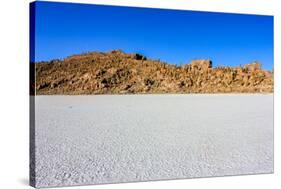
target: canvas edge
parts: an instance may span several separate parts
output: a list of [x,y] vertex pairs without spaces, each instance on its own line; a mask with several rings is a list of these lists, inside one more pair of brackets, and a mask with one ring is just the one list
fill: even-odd
[[36,170],[35,149],[35,63],[34,65],[35,59],[35,18],[36,2],[33,2],[29,3],[29,185],[33,187],[36,187],[36,173],[35,168]]

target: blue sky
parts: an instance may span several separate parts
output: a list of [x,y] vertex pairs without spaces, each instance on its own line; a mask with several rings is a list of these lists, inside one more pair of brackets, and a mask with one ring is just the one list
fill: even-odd
[[193,59],[209,59],[213,60],[214,66],[222,65],[227,66],[237,66],[241,64],[249,63],[256,60],[262,63],[264,69],[272,70],[273,64],[273,16],[268,16],[218,13],[187,11],[141,8],[136,8],[80,4],[68,3],[40,2],[36,2],[35,41],[35,60],[37,61],[61,58],[74,54],[90,51],[109,51],[115,49],[120,49],[128,53],[133,52],[141,53],[149,58],[156,59],[179,65],[188,63]]

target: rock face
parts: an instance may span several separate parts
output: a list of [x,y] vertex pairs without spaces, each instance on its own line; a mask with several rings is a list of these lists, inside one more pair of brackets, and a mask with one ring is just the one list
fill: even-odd
[[246,70],[247,68],[249,72],[258,71],[256,70],[261,70],[261,64],[257,62],[254,62],[250,64],[246,64],[244,67]]
[[127,54],[119,50],[115,50],[107,53],[101,52],[94,52],[71,56],[61,60],[35,63],[36,78],[35,89],[37,94],[41,95],[64,94],[74,95],[83,94],[124,94],[147,93],[256,93],[265,92],[263,93],[273,92],[273,72],[262,70],[259,63],[248,64],[243,67],[222,67],[212,68],[212,60],[194,60],[189,64],[178,66],[165,63],[158,60],[151,60],[140,54],[133,53]]
[[212,68],[212,61],[210,60],[192,60],[191,63],[190,63],[193,69],[200,69],[204,71],[208,71],[209,68]]

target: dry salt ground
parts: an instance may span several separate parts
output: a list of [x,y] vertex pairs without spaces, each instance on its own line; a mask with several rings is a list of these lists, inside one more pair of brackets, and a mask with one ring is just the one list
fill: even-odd
[[217,95],[110,95],[76,96],[37,96],[35,100],[36,124],[35,134],[36,180],[36,187],[42,187],[125,182],[217,176],[244,174],[273,173],[273,95],[239,94]]

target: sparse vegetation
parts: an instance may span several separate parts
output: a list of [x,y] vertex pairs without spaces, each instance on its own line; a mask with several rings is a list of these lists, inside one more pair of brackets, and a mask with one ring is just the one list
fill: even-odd
[[83,54],[70,56],[62,60],[54,60],[35,63],[36,75],[36,82],[35,89],[37,94],[41,95],[64,94],[78,95],[79,94],[116,94],[155,93],[232,93],[230,92],[241,93],[273,92],[273,72],[262,70],[261,65],[257,62],[238,67],[222,67],[212,68],[212,60],[195,60],[188,64],[180,66],[171,65],[157,60],[152,60],[138,53],[132,54],[127,54],[119,50],[115,50],[107,53],[101,52],[91,52]]

